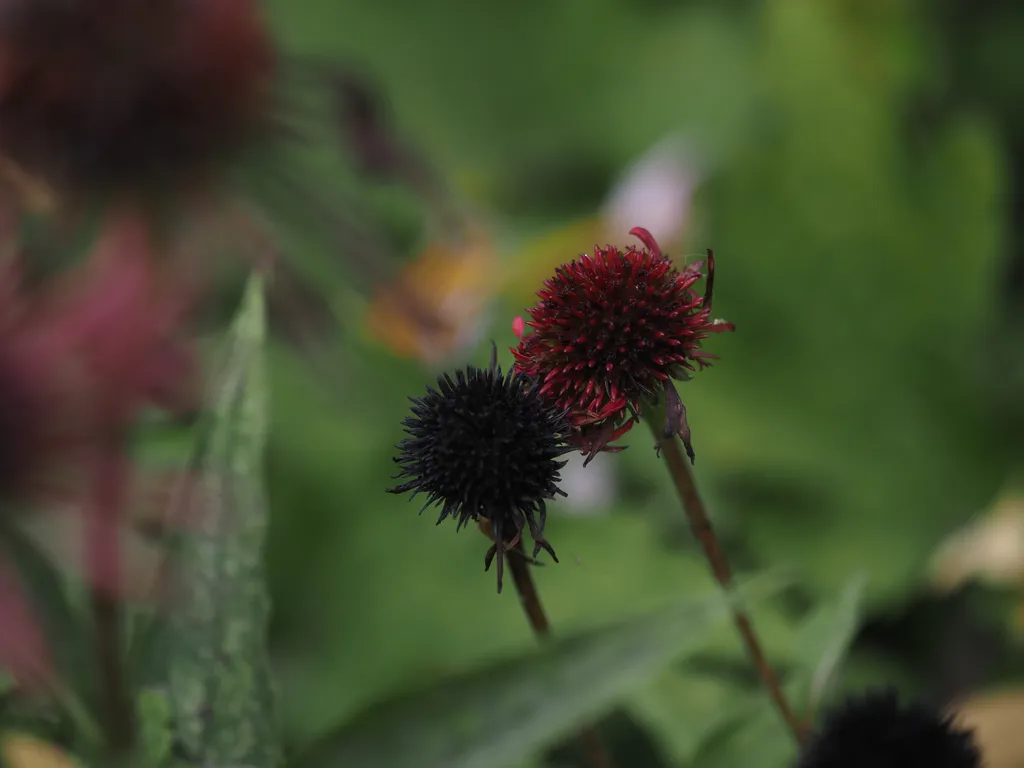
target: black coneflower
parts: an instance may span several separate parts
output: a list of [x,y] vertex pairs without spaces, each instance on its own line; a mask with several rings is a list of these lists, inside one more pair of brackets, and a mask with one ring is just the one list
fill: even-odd
[[571,428],[563,410],[540,395],[538,382],[518,373],[501,374],[494,351],[489,369],[469,368],[439,377],[436,389],[428,387],[426,396],[413,400],[412,416],[403,421],[408,436],[398,447],[401,454],[394,459],[403,469],[395,478],[408,480],[389,491],[393,493],[425,493],[429,497],[421,512],[433,504],[442,506],[438,523],[450,516],[457,519],[457,530],[470,521],[488,520],[493,544],[485,558],[485,571],[497,554],[497,582],[501,591],[504,552],[517,544],[526,528],[535,542],[534,557],[544,548],[557,563],[554,550],[542,535],[546,519],[546,501],[564,493],[557,487],[564,462],[557,459],[571,450],[566,441]]
[[981,768],[981,754],[969,730],[957,728],[952,717],[920,702],[901,704],[897,692],[891,689],[871,692],[850,699],[828,715],[796,764],[796,768],[908,768],[915,766],[926,768]]

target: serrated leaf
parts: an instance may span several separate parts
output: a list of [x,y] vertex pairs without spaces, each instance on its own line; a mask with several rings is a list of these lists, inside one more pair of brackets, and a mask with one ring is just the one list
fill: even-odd
[[[429,690],[384,703],[358,717],[296,764],[301,768],[332,768],[339,766],[394,768],[498,768],[526,760],[536,751],[607,709],[613,702],[648,681],[672,661],[698,649],[707,638],[708,631],[728,616],[729,599],[722,594],[707,598],[678,601],[658,611],[552,642],[546,647],[447,680]],[[743,598],[763,597],[769,588],[764,582],[743,591]]]
[[[154,635],[145,639],[147,661],[157,663],[157,672],[150,668],[142,715],[163,708],[165,696],[173,725],[175,754],[193,764],[214,766],[243,765],[259,768],[279,765],[281,758],[265,634],[269,613],[262,563],[267,514],[262,475],[267,399],[264,365],[265,315],[262,279],[252,276],[230,333],[221,374],[214,379],[210,419],[200,432],[189,468],[198,478],[202,507],[201,521],[177,532],[173,550],[176,595],[169,614],[154,625]],[[191,491],[178,500],[182,506],[196,503],[194,483],[188,480]],[[155,720],[142,725],[158,736],[163,725]],[[161,752],[166,745],[153,744]]]

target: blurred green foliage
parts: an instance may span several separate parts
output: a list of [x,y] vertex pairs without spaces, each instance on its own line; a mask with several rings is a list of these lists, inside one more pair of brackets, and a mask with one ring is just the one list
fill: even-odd
[[[799,637],[815,606],[835,602],[855,572],[868,575],[864,606],[870,616],[892,616],[927,594],[926,564],[939,541],[989,504],[1019,461],[1019,412],[989,356],[1014,351],[1000,341],[999,291],[1007,239],[1005,131],[998,109],[978,100],[946,99],[922,121],[919,105],[956,90],[943,19],[928,3],[822,0],[745,3],[535,0],[519,3],[278,1],[268,5],[282,37],[297,53],[348,62],[372,74],[391,101],[397,124],[493,222],[499,244],[514,244],[594,212],[623,166],[670,132],[687,135],[710,168],[685,245],[694,253],[713,246],[717,256],[716,310],[739,329],[708,344],[723,359],[682,387],[698,452],[697,475],[730,552],[742,571],[781,566],[797,576],[789,595],[754,611],[772,659],[785,671],[806,660]],[[304,743],[372,704],[533,645],[513,594],[494,596],[492,579],[482,574],[484,538],[416,516],[418,506],[386,494],[407,396],[419,394],[436,372],[374,348],[349,326],[337,381],[323,382],[283,345],[271,350],[273,399],[269,471],[272,518],[268,553],[274,602],[273,642],[288,743]],[[693,547],[645,432],[634,431],[628,452],[616,457],[624,489],[602,516],[553,514],[548,532],[563,561],[538,570],[539,588],[559,634],[713,589],[703,561]],[[741,727],[761,728],[786,744],[782,727],[750,682],[708,672],[718,663],[745,669],[738,641],[725,629],[711,648],[708,666],[682,665],[633,695],[626,708],[679,765],[694,758],[704,734]],[[887,679],[936,692],[890,657],[856,645],[848,685]],[[505,346],[514,305],[500,299],[492,335]],[[1001,58],[983,73],[1016,72],[1011,48]],[[738,759],[701,755],[700,765],[736,765]],[[391,205],[380,189],[366,188],[365,199]],[[979,89],[1004,94],[1010,84],[984,81]],[[358,319],[358,307],[342,299],[344,320]],[[764,733],[729,744],[765,745]],[[733,712],[761,713],[737,726]],[[582,241],[563,261],[593,246]]]

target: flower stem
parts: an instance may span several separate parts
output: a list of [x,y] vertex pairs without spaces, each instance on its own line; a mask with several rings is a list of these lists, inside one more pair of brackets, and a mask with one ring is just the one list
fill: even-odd
[[88,563],[93,581],[91,602],[96,638],[97,663],[105,698],[104,725],[107,747],[115,757],[129,754],[134,746],[135,727],[133,702],[123,666],[121,611],[116,597],[112,594],[121,580],[117,526],[128,478],[120,440],[111,440],[100,457],[95,480],[93,503],[87,522],[91,527],[88,545]]
[[122,657],[120,651],[120,614],[116,599],[95,589],[92,596],[92,609],[96,634],[97,662],[102,681],[105,700],[105,711],[104,722],[107,746],[114,754],[124,754],[131,751],[133,743],[133,715],[122,668]]
[[[658,441],[658,447],[664,459],[694,536],[700,544],[714,577],[724,590],[731,592],[734,587],[733,574],[727,558],[715,534],[698,490],[688,461],[684,456],[678,436],[665,437],[656,420],[648,418],[648,422]],[[795,713],[788,703],[777,676],[767,660],[748,614],[742,608],[733,607],[733,618],[749,654],[764,685],[783,719],[791,730],[798,744],[805,744],[807,737],[807,726]]]
[[[536,638],[540,641],[546,641],[552,634],[550,623],[544,610],[530,568],[530,560],[527,556],[521,539],[513,548],[507,560],[521,605]],[[613,768],[613,763],[594,727],[586,726],[579,732],[579,740],[589,763],[594,768]],[[480,530],[490,539],[490,527],[486,520],[480,520]]]

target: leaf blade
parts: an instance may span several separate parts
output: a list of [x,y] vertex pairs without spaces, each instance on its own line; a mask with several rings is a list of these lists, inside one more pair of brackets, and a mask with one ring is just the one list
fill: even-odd
[[[538,749],[591,718],[676,659],[698,648],[707,630],[728,616],[729,598],[722,594],[700,600],[684,599],[654,613],[557,640],[538,651],[505,660],[451,679],[432,689],[374,707],[345,726],[297,764],[302,768],[327,768],[350,765],[402,768],[441,766],[448,768],[496,768],[525,760]],[[766,587],[758,583],[743,591],[743,599],[764,594]]]
[[[262,277],[252,275],[228,339],[226,358],[211,390],[212,407],[209,420],[198,436],[188,470],[197,477],[203,506],[200,523],[176,532],[173,560],[178,603],[155,626],[156,635],[146,640],[150,659],[158,658],[161,671],[142,694],[166,698],[173,727],[175,752],[200,765],[246,765],[255,768],[270,768],[280,763],[281,755],[265,634],[270,608],[264,584],[262,556],[268,513],[261,473],[267,426],[267,389],[263,359],[266,325]],[[187,477],[177,510],[195,503],[193,479]]]
[[858,619],[868,580],[866,574],[858,572],[847,581],[835,603],[825,606],[804,627],[804,646],[808,654],[807,658],[816,660],[814,666],[800,672],[807,712],[811,719],[832,688],[840,666],[853,640],[858,627]]

